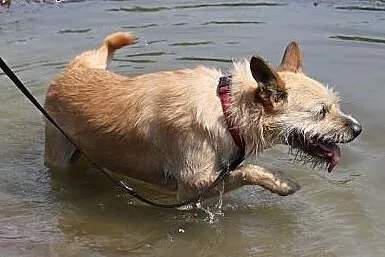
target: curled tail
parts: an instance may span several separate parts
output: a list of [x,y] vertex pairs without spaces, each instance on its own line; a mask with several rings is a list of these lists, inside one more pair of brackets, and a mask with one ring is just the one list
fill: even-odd
[[101,46],[97,49],[88,51],[83,53],[75,58],[70,66],[73,67],[78,67],[100,69],[106,69],[107,65],[111,60],[115,51],[120,48],[135,43],[136,38],[133,34],[126,32],[119,32],[108,35],[104,40]]

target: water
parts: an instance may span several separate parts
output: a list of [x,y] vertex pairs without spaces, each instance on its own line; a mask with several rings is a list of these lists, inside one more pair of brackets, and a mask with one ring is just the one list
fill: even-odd
[[127,30],[135,32],[140,37],[138,45],[118,52],[110,69],[125,74],[134,74],[203,64],[227,69],[230,60],[258,53],[277,65],[287,43],[294,39],[301,42],[305,58],[305,72],[337,89],[343,97],[343,110],[356,116],[363,122],[364,131],[360,138],[343,149],[343,161],[332,175],[291,164],[283,148],[268,152],[258,161],[273,164],[288,172],[302,185],[302,189],[292,197],[280,198],[255,187],[247,187],[224,196],[221,209],[215,209],[215,203],[200,210],[163,210],[135,204],[130,198],[111,188],[111,184],[98,174],[63,174],[59,172],[48,172],[43,165],[44,138],[42,117],[1,72],[0,79],[0,256],[385,256],[385,172],[384,102],[385,86],[385,1],[322,1],[315,7],[312,1],[268,2],[232,0],[198,1],[138,1],[63,1],[59,3],[39,3],[13,0],[10,9],[0,8],[0,53],[41,102],[50,79],[61,70],[71,57],[98,44],[104,36],[114,31]]

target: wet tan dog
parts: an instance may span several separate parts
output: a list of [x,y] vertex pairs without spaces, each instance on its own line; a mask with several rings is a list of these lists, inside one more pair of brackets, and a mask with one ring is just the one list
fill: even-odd
[[[180,199],[192,196],[210,185],[217,176],[220,169],[234,159],[243,146],[247,156],[254,155],[277,144],[288,144],[296,151],[301,160],[308,163],[326,165],[331,172],[340,158],[340,149],[336,144],[349,142],[359,135],[362,127],[355,119],[341,112],[336,94],[302,72],[302,56],[297,43],[293,42],[288,45],[280,65],[277,69],[273,69],[261,57],[252,57],[250,61],[234,62],[228,85],[229,102],[223,104],[218,93],[218,83],[225,75],[220,71],[203,67],[161,72],[130,77],[126,77],[104,70],[116,49],[134,43],[135,38],[132,34],[120,32],[110,35],[104,41],[100,48],[86,52],[78,56],[66,67],[65,71],[52,82],[47,92],[45,107],[55,119],[96,162],[107,169],[167,190],[175,192]],[[225,192],[246,185],[258,185],[280,195],[288,195],[298,190],[299,186],[280,171],[272,171],[256,165],[241,165],[229,175],[225,185]],[[45,163],[50,167],[71,168],[81,165],[84,159],[76,157],[76,149],[47,122]]]

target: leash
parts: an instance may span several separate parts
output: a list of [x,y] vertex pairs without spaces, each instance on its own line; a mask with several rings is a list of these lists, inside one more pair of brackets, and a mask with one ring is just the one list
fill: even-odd
[[227,175],[243,162],[245,154],[244,149],[240,149],[238,157],[225,167],[222,168],[219,174],[212,184],[194,197],[184,201],[176,203],[168,204],[159,203],[145,198],[139,194],[131,187],[121,180],[115,178],[104,168],[96,162],[75,142],[73,138],[64,131],[40,104],[3,60],[0,56],[0,67],[8,77],[22,93],[43,115],[79,152],[97,169],[104,175],[114,184],[127,193],[138,200],[149,205],[161,208],[177,208],[198,202],[203,196],[216,187],[219,183],[225,179]]

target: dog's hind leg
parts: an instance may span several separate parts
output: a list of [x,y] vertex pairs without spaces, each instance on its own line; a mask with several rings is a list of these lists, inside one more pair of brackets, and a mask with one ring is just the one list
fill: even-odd
[[74,168],[85,168],[89,166],[88,162],[82,157],[81,153],[77,150],[75,146],[70,143],[57,129],[48,123],[46,124],[45,133],[46,138],[45,145],[45,165],[49,168],[53,168],[62,170],[66,170]]

